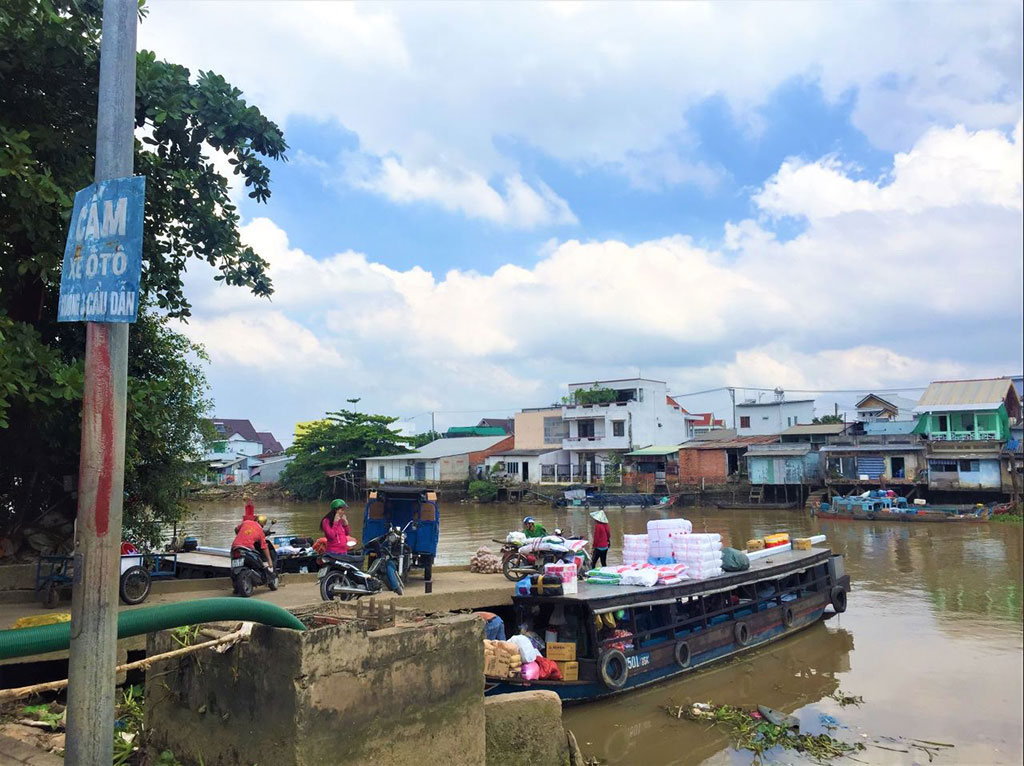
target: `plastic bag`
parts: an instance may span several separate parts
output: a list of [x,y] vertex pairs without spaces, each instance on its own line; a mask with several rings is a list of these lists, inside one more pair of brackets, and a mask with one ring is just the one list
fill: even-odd
[[536,662],[523,663],[521,671],[522,677],[526,680],[538,680],[540,676],[540,670]]
[[515,635],[508,639],[508,642],[515,644],[519,650],[522,661],[525,665],[534,662],[539,655],[539,653],[529,638],[523,635]]

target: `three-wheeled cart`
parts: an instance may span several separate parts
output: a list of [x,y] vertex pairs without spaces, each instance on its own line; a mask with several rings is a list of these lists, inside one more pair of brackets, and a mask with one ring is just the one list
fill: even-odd
[[411,556],[411,566],[424,570],[424,580],[430,581],[439,538],[440,516],[436,493],[413,487],[391,486],[382,486],[370,491],[364,511],[364,521],[362,533],[362,542],[364,546],[370,541],[385,534],[393,525],[403,529],[411,520],[416,523],[407,530],[406,542]]
[[[177,554],[139,552],[129,544],[124,544],[120,561],[119,596],[123,603],[130,605],[142,603],[150,593],[152,580],[177,577]],[[69,592],[74,578],[73,557],[61,555],[46,555],[40,557],[37,563],[36,584],[36,595],[43,605],[49,608],[56,607],[64,593]]]

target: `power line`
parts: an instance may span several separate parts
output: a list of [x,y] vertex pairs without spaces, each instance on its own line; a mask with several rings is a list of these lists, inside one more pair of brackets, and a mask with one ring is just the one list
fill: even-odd
[[[886,393],[897,393],[903,391],[921,391],[926,390],[928,386],[909,386],[880,388],[868,386],[854,389],[808,389],[784,388],[784,392],[801,393],[861,393],[865,392]],[[723,391],[735,390],[765,392],[773,393],[776,387],[732,386],[722,386],[715,388],[700,391],[675,394],[670,395],[679,398]]]

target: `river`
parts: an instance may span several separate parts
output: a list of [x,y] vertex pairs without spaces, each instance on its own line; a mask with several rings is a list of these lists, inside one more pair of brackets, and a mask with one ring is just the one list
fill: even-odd
[[[739,660],[607,701],[566,709],[565,720],[586,753],[612,766],[639,764],[749,764],[751,754],[733,751],[725,735],[694,723],[668,717],[663,706],[703,700],[751,707],[762,704],[796,714],[804,724],[817,731],[821,713],[838,719],[837,738],[866,742],[881,736],[905,737],[954,744],[935,758],[938,764],[1020,764],[1024,759],[1021,712],[1024,642],[1022,600],[1022,527],[1008,524],[914,524],[815,520],[795,511],[752,512],[689,508],[677,510],[693,522],[694,530],[721,532],[725,542],[741,547],[748,538],[784,530],[795,536],[825,534],[832,549],[843,554],[853,585],[847,612]],[[588,527],[586,511],[532,506],[453,504],[443,505],[438,563],[465,563],[479,547],[519,526],[523,515],[533,514],[550,530],[585,532]],[[227,545],[242,511],[239,506],[203,503],[186,529],[208,545]],[[277,529],[297,534],[314,534],[325,506],[290,503],[257,508],[277,520]],[[621,534],[645,533],[647,520],[667,517],[670,511],[608,511],[614,545],[608,563],[617,563]],[[854,756],[861,762],[888,764],[928,763],[927,755],[919,750],[904,754],[872,747]],[[863,705],[842,707],[827,696],[837,691],[864,697]],[[781,763],[812,763],[793,753],[783,753]],[[354,529],[361,529],[361,510],[349,514]]]

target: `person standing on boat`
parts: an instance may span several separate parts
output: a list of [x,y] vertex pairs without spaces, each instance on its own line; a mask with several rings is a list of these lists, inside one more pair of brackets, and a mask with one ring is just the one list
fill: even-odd
[[329,512],[323,518],[321,522],[321,529],[327,539],[326,554],[344,554],[348,552],[348,538],[351,532],[345,513],[348,504],[343,499],[335,499],[331,503]]
[[593,561],[595,567],[597,567],[599,562],[601,567],[607,566],[607,556],[610,545],[610,528],[607,516],[604,510],[595,510],[590,513],[591,518],[595,521],[592,544],[594,552]]
[[527,538],[539,538],[547,535],[546,529],[531,516],[526,516],[523,521],[523,527],[524,533]]

